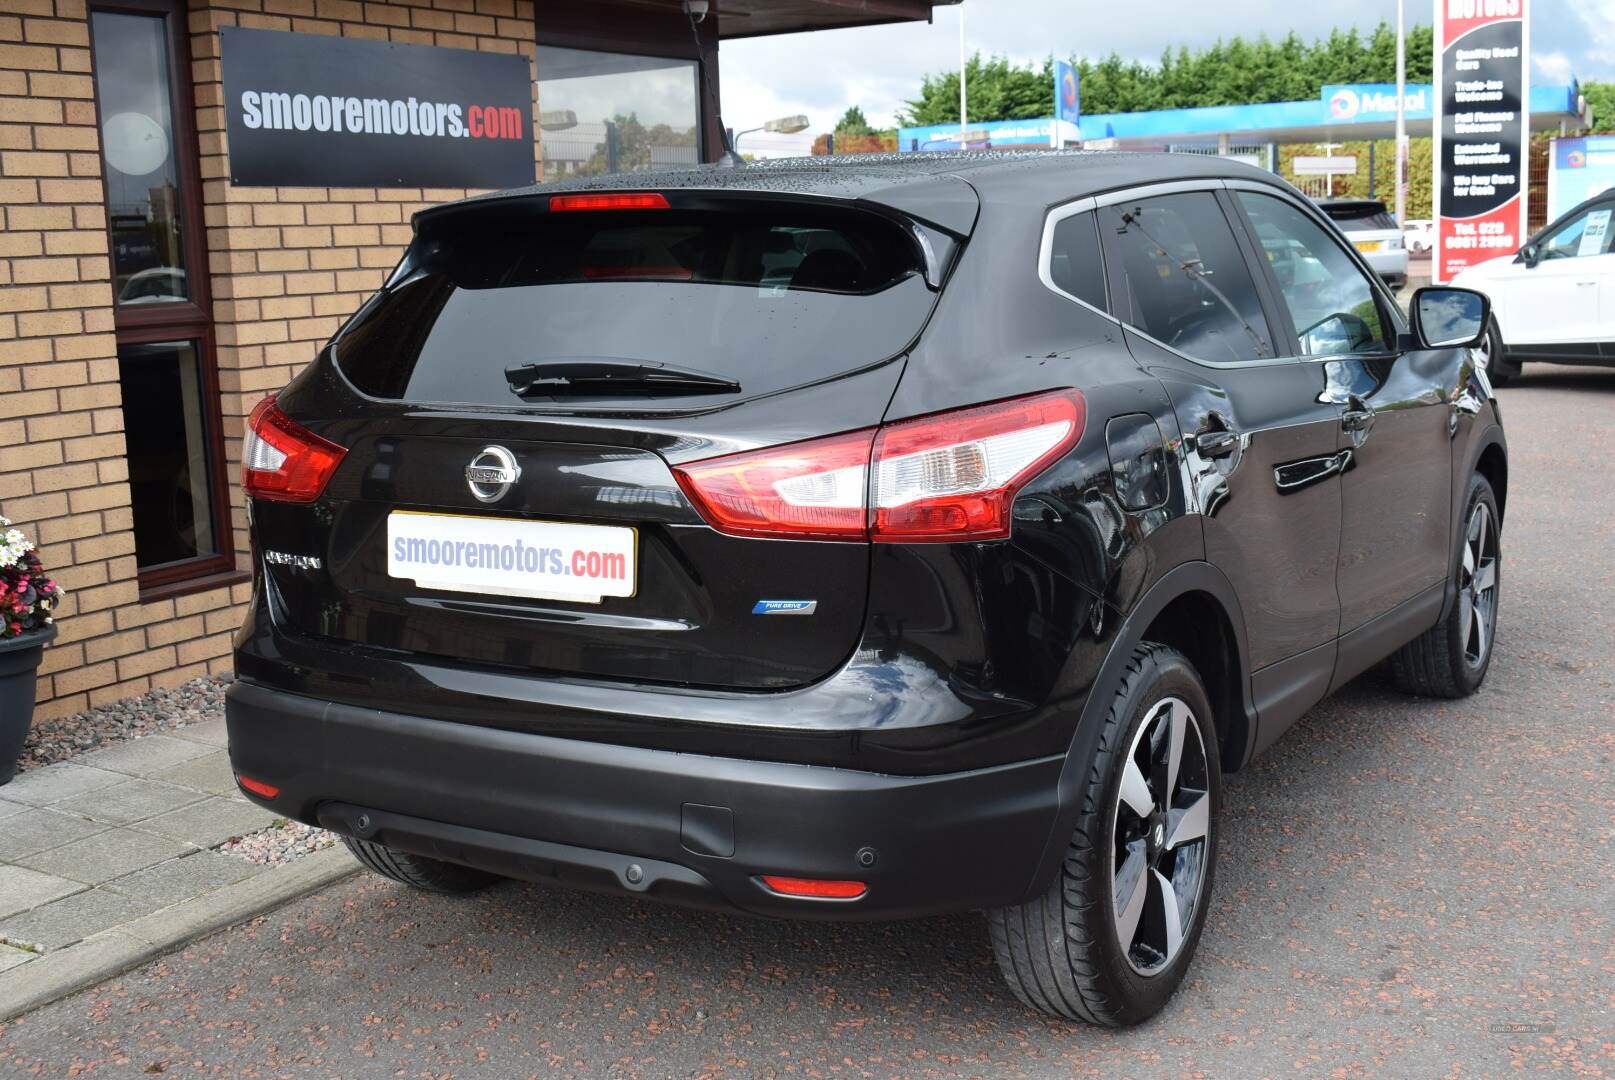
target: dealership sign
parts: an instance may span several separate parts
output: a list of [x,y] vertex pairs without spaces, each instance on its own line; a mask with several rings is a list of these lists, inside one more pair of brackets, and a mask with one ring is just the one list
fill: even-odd
[[1465,268],[1517,251],[1526,237],[1526,187],[1529,138],[1528,83],[1529,54],[1527,0],[1435,0],[1435,160],[1434,211],[1436,226],[1432,279],[1443,283]]
[[1554,139],[1549,159],[1547,220],[1553,221],[1580,203],[1615,187],[1615,137],[1607,134]]
[[237,185],[498,188],[533,183],[535,174],[530,73],[527,60],[521,56],[232,27],[222,29],[223,80],[231,182]]

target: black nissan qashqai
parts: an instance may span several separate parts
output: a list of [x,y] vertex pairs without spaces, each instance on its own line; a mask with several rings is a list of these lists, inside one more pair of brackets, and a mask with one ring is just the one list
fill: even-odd
[[1507,461],[1498,408],[1472,350],[1489,321],[1479,293],[1429,287],[1414,295],[1410,319],[1327,218],[1275,176],[1213,157],[1050,152],[827,159],[582,179],[470,199],[417,214],[412,245],[384,285],[285,389],[256,407],[243,452],[256,584],[228,697],[229,751],[241,788],[276,813],[335,830],[371,870],[425,890],[466,891],[503,875],[785,918],[890,919],[981,907],[1005,978],[1030,1007],[1108,1025],[1138,1022],[1163,1006],[1190,962],[1211,901],[1221,783],[1329,692],[1383,660],[1406,690],[1445,698],[1470,694],[1487,674],[1496,620]]

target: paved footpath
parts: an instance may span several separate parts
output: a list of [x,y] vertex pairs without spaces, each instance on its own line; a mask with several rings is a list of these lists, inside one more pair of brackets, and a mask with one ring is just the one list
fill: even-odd
[[[127,741],[23,773],[0,789],[0,1019],[18,1008],[109,975],[213,928],[234,910],[237,918],[256,913],[283,889],[284,868],[261,865],[217,850],[232,839],[276,824],[275,816],[244,799],[236,789],[226,753],[222,718]],[[320,860],[320,866],[349,867],[342,858]]]
[[1226,791],[1222,851],[1207,932],[1184,987],[1157,1020],[1121,1033],[1053,1021],[1022,1009],[999,982],[981,917],[969,914],[882,926],[774,923],[510,883],[464,899],[422,895],[361,874],[0,1027],[0,1076],[294,1078],[753,1077],[1374,1077],[1615,1076],[1615,490],[1608,462],[1615,439],[1615,371],[1535,370],[1501,392],[1513,450],[1496,663],[1484,691],[1459,703],[1411,699],[1368,677],[1316,709]]

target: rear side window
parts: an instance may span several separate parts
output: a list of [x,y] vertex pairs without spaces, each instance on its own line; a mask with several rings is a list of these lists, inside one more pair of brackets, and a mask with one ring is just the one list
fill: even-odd
[[1056,222],[1050,246],[1049,278],[1057,289],[1102,311],[1107,310],[1104,267],[1093,213],[1079,213]]
[[738,213],[677,211],[567,212],[445,230],[411,252],[409,272],[380,295],[333,343],[336,362],[350,381],[369,396],[407,401],[522,406],[506,370],[554,361],[627,360],[691,369],[737,382],[747,398],[841,373],[900,354],[921,329],[934,301],[913,238],[899,225],[871,213],[783,209]]
[[1114,314],[1152,337],[1192,357],[1215,362],[1238,362],[1271,357],[1276,355],[1257,289],[1228,221],[1214,195],[1205,191],[1129,201],[1101,208],[1098,219],[1109,251],[1115,254],[1120,267],[1112,270]]

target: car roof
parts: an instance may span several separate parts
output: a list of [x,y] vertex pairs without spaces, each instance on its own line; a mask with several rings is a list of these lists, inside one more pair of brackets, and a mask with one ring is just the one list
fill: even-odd
[[1189,179],[1235,177],[1287,186],[1273,174],[1245,163],[1208,155],[1086,150],[994,150],[902,153],[769,159],[734,168],[704,166],[564,179],[482,195],[422,212],[417,219],[454,207],[572,192],[696,189],[812,196],[869,201],[888,205],[955,231],[968,232],[979,204],[1036,202],[1040,211],[1048,205],[1136,185]]
[[1381,200],[1365,198],[1349,197],[1321,197],[1313,200],[1316,204],[1325,210],[1339,210],[1373,212],[1381,212],[1387,210],[1387,204]]

